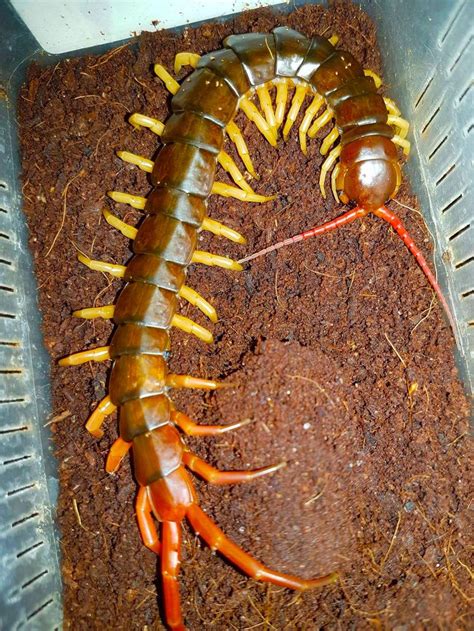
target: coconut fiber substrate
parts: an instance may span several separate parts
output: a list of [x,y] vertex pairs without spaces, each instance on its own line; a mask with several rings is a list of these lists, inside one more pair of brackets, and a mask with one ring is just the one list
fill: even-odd
[[[230,382],[233,386],[213,393],[173,391],[175,405],[199,423],[215,424],[251,420],[244,428],[217,438],[185,439],[190,448],[220,469],[252,468],[285,461],[286,468],[251,483],[217,488],[195,479],[200,505],[234,541],[272,568],[309,577],[338,570],[340,582],[302,594],[250,580],[209,549],[184,525],[180,589],[188,629],[468,629],[470,577],[469,536],[468,408],[453,360],[454,341],[444,315],[418,265],[389,225],[371,216],[327,235],[287,247],[251,263],[240,273],[191,265],[187,283],[213,302],[221,319],[212,327],[216,342],[208,346],[191,336],[173,331],[170,371]],[[105,222],[100,211],[106,205],[131,225],[140,221],[141,213],[106,199],[106,191],[117,190],[146,195],[151,187],[145,173],[118,160],[115,151],[124,149],[153,158],[160,142],[150,131],[135,131],[126,119],[136,110],[165,121],[171,98],[151,69],[156,61],[171,69],[178,51],[205,53],[220,48],[226,35],[251,31],[267,32],[285,23],[309,36],[339,34],[339,46],[350,51],[365,67],[382,72],[373,23],[356,6],[338,2],[327,9],[306,5],[285,16],[266,9],[246,13],[225,23],[209,23],[177,33],[152,32],[103,55],[63,60],[55,66],[32,65],[20,99],[24,202],[38,278],[45,342],[51,356],[54,416],[50,421],[60,470],[61,488],[57,517],[60,526],[66,629],[162,629],[159,559],[142,545],[133,511],[137,489],[127,457],[116,475],[105,474],[104,461],[117,433],[116,417],[108,418],[104,437],[97,441],[84,430],[85,420],[106,392],[108,365],[92,363],[74,368],[57,368],[56,360],[71,353],[108,344],[112,323],[71,318],[72,310],[113,303],[123,283],[89,270],[77,261],[78,250],[98,260],[125,263],[131,255],[130,242]],[[344,210],[330,196],[323,200],[317,183],[322,162],[319,146],[329,127],[310,143],[307,158],[299,149],[296,123],[287,142],[274,149],[241,113],[237,118],[261,179],[251,182],[257,192],[276,196],[276,200],[259,205],[211,196],[208,214],[242,232],[249,242],[241,247],[203,232],[198,248],[237,258],[334,217]],[[433,244],[406,183],[391,204],[430,262]],[[180,312],[208,327],[203,315],[183,302]],[[219,168],[217,179],[231,183]],[[229,142],[225,149],[240,161]]]

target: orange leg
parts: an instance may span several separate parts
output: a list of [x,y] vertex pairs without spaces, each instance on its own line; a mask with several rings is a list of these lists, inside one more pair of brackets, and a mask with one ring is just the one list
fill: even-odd
[[194,503],[187,510],[186,516],[192,527],[212,549],[220,552],[235,565],[246,574],[255,579],[291,589],[305,590],[335,582],[339,576],[335,573],[317,578],[305,580],[294,576],[274,571],[266,567],[251,556],[230,540],[225,535],[211,519]]
[[213,425],[203,426],[194,422],[184,413],[176,411],[172,411],[171,416],[172,421],[184,432],[188,435],[193,436],[209,436],[216,435],[240,428],[252,422],[248,419],[225,426],[219,425]]
[[388,222],[394,229],[400,237],[410,252],[415,258],[441,303],[444,308],[449,320],[453,332],[456,332],[456,326],[448,304],[441,291],[436,278],[430,269],[422,253],[416,245],[400,219],[389,209],[384,206],[374,212],[374,214]]
[[180,562],[181,532],[180,524],[173,522],[162,522],[162,549],[161,558],[163,593],[166,621],[169,628],[173,631],[185,631],[185,627],[183,621],[181,613],[178,577]]
[[254,470],[221,471],[210,465],[194,454],[186,450],[183,455],[183,462],[189,469],[200,476],[209,483],[217,485],[222,485],[231,484],[249,481],[270,473],[274,472],[286,465],[284,462],[266,467]]
[[144,545],[157,554],[160,554],[161,547],[152,515],[151,508],[147,493],[146,487],[141,486],[139,489],[135,507],[138,524],[140,532]]
[[127,442],[119,437],[113,444],[110,449],[107,459],[105,468],[107,473],[114,473],[119,467],[121,462],[125,456],[128,452],[132,444],[131,442]]

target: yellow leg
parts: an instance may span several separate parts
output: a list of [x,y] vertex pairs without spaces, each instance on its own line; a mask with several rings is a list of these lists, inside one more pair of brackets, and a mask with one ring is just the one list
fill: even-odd
[[400,116],[401,112],[393,100],[388,97],[384,97],[384,101],[388,111],[389,111],[389,114],[396,116]]
[[111,401],[109,396],[106,396],[99,404],[89,418],[85,426],[88,432],[97,438],[101,438],[103,434],[101,427],[106,417],[113,413],[116,409],[116,406]]
[[288,96],[288,85],[292,83],[291,80],[282,79],[278,79],[278,81],[276,84],[277,91],[276,98],[276,107],[275,112],[276,126],[277,131],[283,122],[285,114]]
[[118,203],[122,203],[127,204],[131,206],[136,209],[143,210],[146,204],[146,198],[141,196],[134,195],[123,192],[115,191],[110,191],[106,193],[111,199]]
[[211,192],[225,197],[230,197],[238,199],[242,201],[261,203],[272,200],[276,197],[274,196],[267,197],[254,193],[250,193],[239,188],[237,188],[222,182],[214,182]]
[[112,226],[118,230],[126,237],[132,240],[134,240],[138,231],[136,228],[124,222],[117,217],[113,214],[107,209],[103,208],[102,212],[104,217],[108,224]]
[[235,162],[231,157],[231,156],[224,151],[221,151],[218,155],[218,161],[221,166],[229,173],[233,180],[241,189],[250,193],[254,193],[253,189],[251,188],[238,168]]
[[224,269],[236,271],[240,271],[244,268],[236,261],[227,257],[222,256],[213,254],[205,251],[195,250],[192,256],[192,263],[200,263],[209,266],[213,266],[220,267]]
[[330,170],[335,164],[341,152],[341,145],[337,145],[329,154],[323,163],[321,169],[319,183],[322,196],[326,199],[325,184],[325,179],[327,174]]
[[151,117],[139,113],[135,113],[130,116],[128,120],[136,129],[145,128],[149,129],[154,133],[160,137],[163,132],[164,128],[164,124],[160,121]]
[[258,179],[258,177],[253,166],[246,143],[239,128],[234,122],[229,122],[225,129],[230,139],[235,145],[238,153],[241,159],[244,164],[246,169],[254,178]]
[[107,319],[112,319],[114,315],[115,305],[106,305],[101,307],[94,307],[77,310],[72,313],[72,316],[77,318],[90,319],[100,318]]
[[340,38],[339,37],[337,34],[333,34],[328,40],[333,46],[336,46],[339,41]]
[[404,155],[408,156],[410,152],[410,149],[411,145],[409,141],[402,137],[398,135],[393,135],[392,140],[393,142],[401,147],[403,151]]
[[189,52],[181,52],[176,54],[174,64],[174,73],[178,74],[182,67],[189,65],[195,69],[201,57],[200,55],[195,53]]
[[373,71],[369,69],[364,69],[364,75],[372,78],[375,84],[376,89],[379,89],[382,84],[382,81],[379,75],[378,75]]
[[399,131],[398,135],[403,139],[406,138],[409,128],[409,122],[404,119],[398,116],[393,115],[389,115],[387,120],[387,124],[398,127]]
[[91,361],[100,362],[110,360],[109,345],[104,347],[99,347],[89,350],[75,353],[58,361],[59,366],[76,366]]
[[125,162],[136,165],[142,170],[149,173],[153,172],[154,162],[141,156],[131,153],[127,151],[117,151],[117,156]]
[[171,94],[175,94],[179,89],[180,85],[169,73],[163,66],[159,64],[154,64],[154,70],[155,74],[162,80],[168,90]]
[[307,155],[307,138],[306,138],[308,130],[317,111],[321,108],[324,103],[324,99],[320,95],[316,95],[312,102],[306,110],[303,120],[299,128],[299,140],[301,149],[304,154]]
[[316,119],[308,131],[309,138],[314,138],[320,129],[330,122],[334,115],[333,111],[327,108],[323,114]]
[[211,332],[205,328],[186,317],[179,314],[175,314],[172,318],[171,322],[171,326],[179,329],[187,333],[191,333],[203,341],[207,343],[213,343],[213,336]]
[[260,113],[254,104],[246,97],[242,97],[239,103],[239,106],[249,119],[251,121],[256,125],[258,129],[272,146],[277,146],[277,141],[276,136],[273,129],[268,124],[264,117]]
[[218,319],[216,311],[214,307],[197,292],[193,289],[186,285],[183,285],[177,294],[192,305],[195,306],[210,319],[214,324]]
[[266,120],[268,124],[273,131],[273,134],[276,135],[276,127],[277,129],[275,114],[273,109],[271,97],[267,85],[262,85],[256,88],[257,93],[262,111],[264,112]]
[[91,259],[83,254],[78,254],[78,260],[90,269],[94,271],[98,271],[108,273],[114,276],[119,278],[123,277],[126,269],[126,267],[122,265],[113,264],[101,261]]
[[166,385],[171,388],[187,388],[196,389],[213,390],[221,388],[229,387],[229,384],[223,384],[214,380],[210,380],[194,377],[190,375],[182,375],[170,373],[166,378]]
[[241,234],[234,230],[217,221],[213,220],[209,218],[205,218],[200,229],[208,231],[218,236],[221,236],[230,240],[236,243],[245,244],[246,242],[245,238]]
[[337,178],[339,174],[340,168],[340,164],[338,163],[334,169],[331,175],[331,187],[334,198],[337,203],[340,203],[339,194],[338,196],[337,187]]
[[308,89],[306,85],[297,85],[296,88],[283,130],[283,136],[285,140],[286,140],[293,125],[296,120],[299,113],[301,107],[304,101]]
[[339,136],[339,131],[337,127],[338,126],[334,126],[330,133],[325,137],[321,145],[320,152],[322,155],[326,155]]

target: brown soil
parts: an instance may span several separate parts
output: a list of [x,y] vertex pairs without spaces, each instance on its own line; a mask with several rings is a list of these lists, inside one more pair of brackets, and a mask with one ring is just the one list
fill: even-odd
[[[444,317],[416,263],[387,224],[371,217],[324,237],[289,247],[257,261],[240,274],[199,266],[191,268],[188,283],[213,301],[221,318],[214,328],[216,342],[208,347],[191,337],[174,332],[171,370],[230,381],[236,386],[213,394],[176,392],[176,405],[199,422],[213,423],[252,419],[253,424],[222,438],[186,441],[205,459],[222,469],[260,466],[286,459],[288,466],[273,476],[247,485],[216,489],[196,480],[201,504],[229,536],[270,566],[305,576],[339,570],[340,583],[302,595],[249,580],[207,549],[185,526],[180,594],[189,629],[382,629],[468,629],[468,491],[467,405],[453,360],[453,340]],[[38,278],[46,344],[53,360],[75,351],[108,343],[111,324],[71,319],[73,309],[111,303],[122,285],[77,263],[75,247],[96,258],[123,263],[130,255],[129,243],[100,218],[106,190],[115,189],[145,194],[151,189],[144,174],[120,162],[113,152],[123,148],[151,157],[159,144],[151,132],[135,132],[125,120],[135,110],[166,119],[170,98],[151,70],[156,60],[171,68],[174,54],[185,49],[202,53],[219,48],[224,37],[233,32],[266,31],[285,23],[309,35],[339,33],[340,43],[368,67],[381,71],[374,26],[358,8],[343,3],[325,10],[317,6],[301,8],[286,16],[259,9],[225,24],[207,24],[178,35],[158,31],[100,57],[65,60],[53,67],[32,66],[21,100],[24,193]],[[98,364],[60,370],[53,362],[54,434],[62,481],[58,515],[62,536],[66,628],[75,629],[161,629],[158,559],[141,545],[134,516],[135,484],[127,461],[115,477],[104,474],[104,461],[117,429],[113,419],[99,442],[86,434],[83,423],[98,400],[106,394],[107,366]],[[280,194],[275,202],[258,205],[212,197],[209,214],[246,234],[249,243],[244,249],[205,235],[199,247],[237,257],[336,216],[340,211],[331,199],[322,200],[317,184],[321,161],[318,140],[311,142],[307,159],[299,150],[296,129],[288,142],[273,150],[247,121],[238,117],[262,179],[255,186],[259,192]],[[431,254],[431,241],[419,213],[391,203],[427,256]],[[140,214],[117,204],[114,211],[133,224]],[[397,199],[415,208],[416,202],[404,186]],[[205,325],[204,317],[185,304],[181,312]]]

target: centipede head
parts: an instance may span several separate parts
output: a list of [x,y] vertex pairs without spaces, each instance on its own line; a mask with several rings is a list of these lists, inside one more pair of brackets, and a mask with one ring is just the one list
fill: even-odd
[[396,194],[401,181],[401,174],[396,147],[388,138],[381,136],[373,136],[354,141],[346,145],[341,153],[339,174],[336,183],[337,188],[341,191],[340,198],[343,203],[354,202],[359,206],[369,211],[377,210]]

